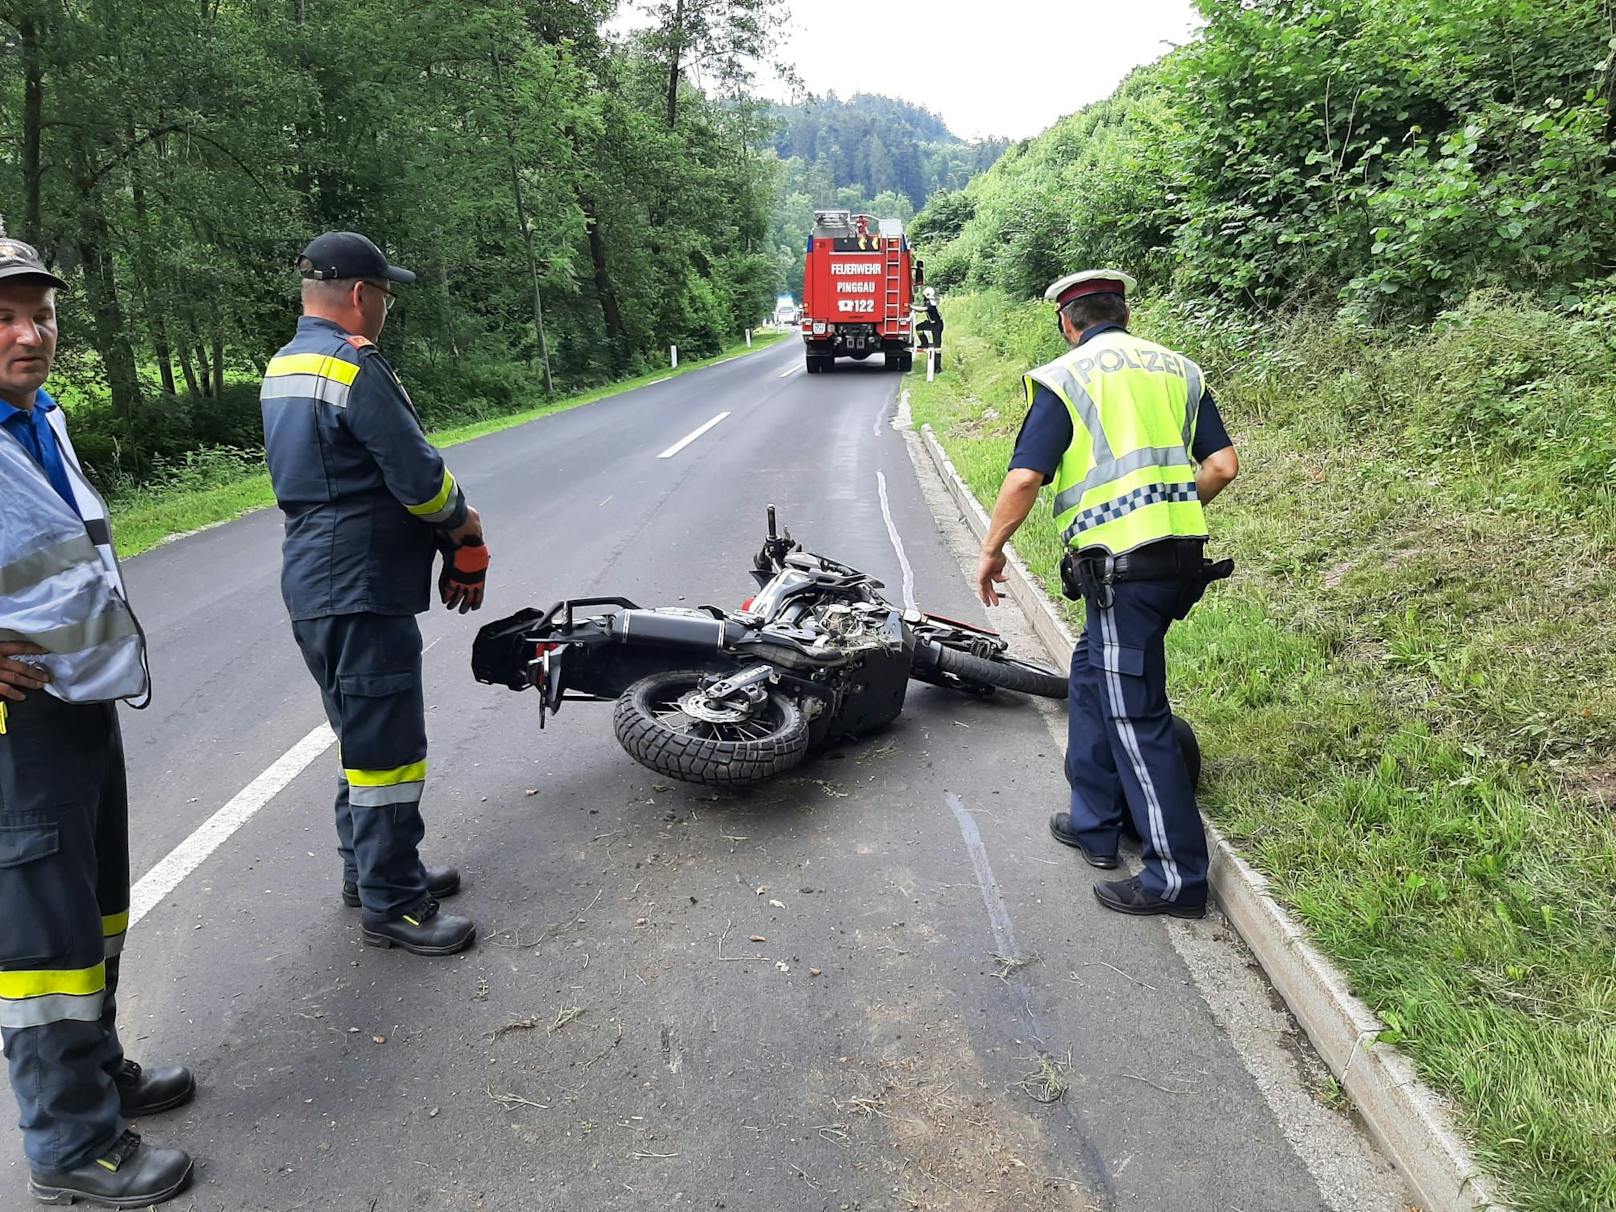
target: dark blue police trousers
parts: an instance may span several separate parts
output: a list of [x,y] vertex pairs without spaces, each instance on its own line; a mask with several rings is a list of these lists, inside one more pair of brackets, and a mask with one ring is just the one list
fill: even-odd
[[35,1171],[71,1170],[101,1155],[124,1130],[115,1078],[125,1058],[115,1025],[119,962],[129,905],[128,806],[123,747],[114,704],[69,704],[41,691],[7,704],[6,732],[0,736],[0,974],[0,1020],[11,1085],[17,1101],[25,1156]]
[[419,906],[427,892],[425,873],[417,851],[425,832],[419,804],[424,776],[399,783],[391,801],[361,779],[425,762],[427,753],[422,676],[422,645],[415,618],[365,613],[293,621],[293,632],[308,667],[319,686],[326,714],[338,739],[344,773],[335,798],[335,817],[345,880],[356,881],[365,918],[374,922],[394,920]]
[[1102,854],[1116,853],[1125,809],[1141,841],[1143,860],[1142,885],[1149,894],[1186,906],[1206,903],[1209,852],[1186,766],[1173,734],[1166,684],[1165,635],[1184,599],[1186,588],[1178,579],[1117,582],[1112,604],[1103,608],[1088,599],[1085,630],[1073,652],[1069,689],[1069,736],[1066,760],[1072,829],[1090,851]]

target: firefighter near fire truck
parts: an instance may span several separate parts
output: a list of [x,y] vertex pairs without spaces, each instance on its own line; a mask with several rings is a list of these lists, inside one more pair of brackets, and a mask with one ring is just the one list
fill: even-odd
[[829,373],[839,357],[862,361],[880,353],[886,369],[904,371],[912,369],[914,341],[912,309],[913,279],[910,251],[901,221],[842,211],[816,211],[814,228],[807,242],[801,320],[807,372]]

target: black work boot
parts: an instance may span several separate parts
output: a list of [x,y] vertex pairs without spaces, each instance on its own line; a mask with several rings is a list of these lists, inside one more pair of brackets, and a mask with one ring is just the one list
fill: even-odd
[[196,1084],[191,1071],[181,1066],[170,1066],[148,1070],[133,1061],[125,1060],[115,1079],[120,1098],[122,1116],[127,1119],[136,1119],[170,1110],[188,1103],[195,1096]]
[[[456,868],[427,866],[424,868],[428,894],[438,900],[447,899],[459,892],[461,885],[460,874]],[[361,900],[356,882],[345,880],[342,886],[342,900],[347,907],[356,908],[361,907]]]
[[414,954],[426,956],[446,956],[471,947],[476,937],[476,925],[468,918],[440,913],[437,900],[428,895],[420,905],[399,918],[387,921],[364,920],[362,927],[363,940],[368,945],[385,948],[401,947]]
[[1055,839],[1065,845],[1078,849],[1090,866],[1101,869],[1115,869],[1118,865],[1117,853],[1103,854],[1092,851],[1071,828],[1070,814],[1065,812],[1052,814],[1049,823],[1050,832]]
[[1136,875],[1128,880],[1096,883],[1093,887],[1095,897],[1105,907],[1117,912],[1133,915],[1149,915],[1166,914],[1177,918],[1198,919],[1205,916],[1206,906],[1204,901],[1198,904],[1169,901],[1155,896],[1144,889]]
[[192,1175],[192,1158],[182,1151],[146,1146],[138,1134],[126,1130],[103,1155],[73,1170],[61,1172],[31,1172],[28,1192],[41,1204],[70,1205],[80,1201],[112,1208],[143,1208],[170,1200],[186,1187]]

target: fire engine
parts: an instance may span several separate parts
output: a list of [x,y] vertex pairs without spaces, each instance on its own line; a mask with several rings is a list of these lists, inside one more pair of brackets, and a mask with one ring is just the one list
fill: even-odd
[[813,230],[807,245],[801,316],[807,371],[814,374],[832,371],[837,356],[863,360],[879,352],[887,369],[911,370],[913,357],[912,278],[911,258],[901,221],[838,210],[815,211]]

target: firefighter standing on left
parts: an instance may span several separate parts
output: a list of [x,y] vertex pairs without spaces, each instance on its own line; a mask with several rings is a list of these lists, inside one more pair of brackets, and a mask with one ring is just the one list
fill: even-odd
[[299,256],[303,309],[294,338],[269,362],[261,393],[267,460],[276,497],[285,515],[282,588],[296,641],[316,682],[340,748],[343,773],[334,802],[346,904],[361,908],[364,942],[423,955],[448,955],[472,945],[476,935],[472,920],[439,911],[438,900],[459,891],[456,869],[423,867],[417,849],[425,833],[420,804],[427,772],[421,636],[414,616],[428,609],[433,556],[445,553],[438,591],[446,606],[465,612],[481,606],[488,557],[479,518],[430,441],[400,380],[376,346],[399,286],[416,280],[412,272],[390,264],[374,243],[358,233],[332,231],[313,240]]
[[115,994],[130,905],[128,797],[116,701],[145,698],[149,685],[142,637],[129,605],[113,550],[105,503],[83,474],[62,412],[44,389],[58,339],[54,292],[65,287],[29,245],[0,235],[0,1026],[35,1199],[54,1205],[82,1201],[122,1207],[149,1206],[175,1197],[191,1179],[192,1161],[184,1152],[147,1146],[124,1122],[183,1105],[195,1095],[194,1077],[183,1067],[147,1070],[125,1059],[116,1026]]

